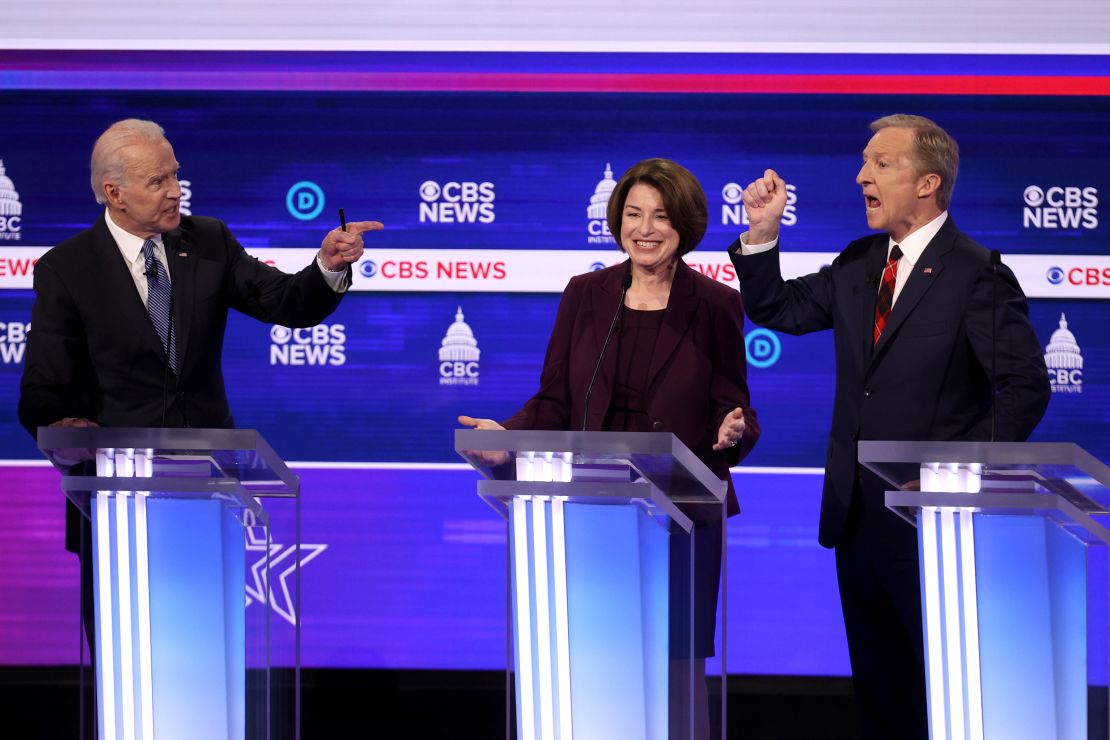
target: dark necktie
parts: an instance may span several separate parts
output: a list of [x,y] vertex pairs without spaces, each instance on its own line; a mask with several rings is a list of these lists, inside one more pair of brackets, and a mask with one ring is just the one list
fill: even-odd
[[892,308],[897,274],[898,263],[902,256],[901,248],[896,244],[891,251],[883,273],[877,296],[873,335],[873,343],[877,344],[883,332],[888,317]]
[[172,370],[176,375],[178,371],[178,365],[175,340],[173,336],[171,314],[171,284],[165,267],[154,255],[154,241],[147,239],[143,245],[143,251],[148,290],[147,301],[147,310],[153,325],[161,341]]

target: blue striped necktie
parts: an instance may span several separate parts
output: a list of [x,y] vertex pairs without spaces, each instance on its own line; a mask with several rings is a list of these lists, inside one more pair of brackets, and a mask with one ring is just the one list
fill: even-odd
[[154,255],[154,241],[147,239],[143,245],[143,251],[148,292],[147,299],[148,314],[159,337],[173,372],[178,373],[178,363],[175,338],[173,337],[171,313],[171,283],[165,267]]

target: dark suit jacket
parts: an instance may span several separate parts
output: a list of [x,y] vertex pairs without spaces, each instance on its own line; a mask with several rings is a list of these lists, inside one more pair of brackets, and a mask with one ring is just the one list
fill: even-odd
[[[679,260],[651,363],[645,400],[654,430],[672,432],[718,476],[729,483],[729,514],[739,511],[728,469],[749,452],[760,434],[747,386],[740,294],[698,273]],[[572,278],[562,296],[545,359],[539,390],[520,411],[502,424],[508,429],[582,429],[586,390],[620,299],[622,279],[630,267],[627,262]],[[614,344],[607,349],[590,397],[587,430],[601,430],[609,407],[618,359]],[[722,419],[736,407],[744,408],[747,427],[741,444],[722,452],[712,451]]]
[[[950,216],[918,260],[893,308],[879,343],[872,348],[872,330],[878,282],[886,258],[888,235],[873,235],[851,242],[830,265],[813,274],[784,282],[779,271],[779,248],[758,255],[740,256],[738,242],[729,247],[749,317],[762,326],[794,335],[830,328],[835,332],[836,392],[827,457],[819,540],[830,548],[839,544],[856,489],[858,440],[990,440],[992,343],[996,345],[996,441],[1026,440],[1046,410],[1051,391],[1040,345],[1028,318],[1026,299],[1010,269],[1000,265],[995,280],[986,249],[958,230]],[[992,333],[992,303],[998,307]]]
[[290,276],[247,255],[222,221],[201,217],[183,217],[179,228],[163,236],[172,281],[173,309],[180,373],[176,379],[168,370],[166,355],[119,250],[102,216],[91,228],[49,250],[36,264],[34,279],[35,298],[19,403],[19,420],[30,433],[65,417],[86,417],[103,426],[233,427],[220,364],[228,310],[233,308],[262,321],[290,326],[312,326],[325,319],[337,306],[342,296],[328,286],[315,263]]

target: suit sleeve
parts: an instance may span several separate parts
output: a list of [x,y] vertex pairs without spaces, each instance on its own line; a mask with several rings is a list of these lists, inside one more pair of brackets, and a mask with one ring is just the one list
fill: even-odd
[[[1047,409],[1051,392],[1041,346],[1028,317],[1028,303],[1015,277],[1008,267],[1000,265],[996,276],[990,267],[985,268],[976,280],[968,305],[966,319],[967,335],[978,360],[989,378],[994,367],[995,389],[995,439],[999,441],[1023,441],[1027,439]],[[975,439],[990,439],[991,420],[989,416],[980,422],[975,432]]]
[[715,343],[713,358],[710,393],[710,402],[713,409],[709,438],[715,441],[721,424],[726,415],[738,407],[743,408],[746,426],[741,442],[723,452],[730,467],[739,463],[753,448],[760,435],[760,430],[755,409],[751,407],[749,390],[746,380],[746,352],[742,325],[744,309],[739,293],[731,290],[725,305],[715,305],[713,315],[713,336]]
[[741,255],[738,241],[729,248],[729,255],[739,277],[745,310],[754,323],[764,327],[796,336],[833,327],[833,293],[831,267],[825,267],[816,273],[789,280],[782,280],[778,247],[757,254]]
[[569,373],[572,338],[575,320],[580,308],[582,282],[577,278],[572,278],[562,295],[555,322],[546,352],[540,380],[540,387],[536,394],[528,400],[522,408],[501,424],[508,429],[568,430],[572,427],[572,402],[570,391]]
[[224,224],[220,222],[221,236],[228,253],[228,268],[225,284],[231,307],[261,321],[291,327],[308,327],[318,324],[329,316],[338,306],[343,294],[337,293],[327,284],[314,258],[310,264],[296,274],[287,274],[248,255]]
[[84,323],[64,282],[49,262],[39,260],[34,273],[35,300],[32,308],[31,329],[27,343],[18,410],[20,422],[34,438],[38,426],[46,426],[65,417],[93,416],[94,412],[86,407],[81,389],[95,380],[86,340]]

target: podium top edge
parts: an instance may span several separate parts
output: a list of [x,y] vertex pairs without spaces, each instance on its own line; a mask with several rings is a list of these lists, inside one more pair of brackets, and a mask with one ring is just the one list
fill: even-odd
[[460,454],[466,450],[485,449],[495,449],[508,452],[556,452],[579,453],[673,454],[677,450],[688,450],[672,432],[629,432],[546,430],[489,430],[455,429],[455,448]]
[[996,442],[974,441],[859,441],[858,446],[858,461],[874,470],[879,466],[898,464],[925,464],[929,463],[950,464],[980,464],[988,466],[1036,469],[1043,467],[1069,467],[1089,477],[1110,490],[1110,467],[1078,445],[1071,442]]
[[858,442],[858,459],[860,463],[933,463],[1036,464],[1071,464],[1081,455],[1090,455],[1073,442],[996,442],[974,441],[884,441],[875,440]]
[[196,451],[219,450],[269,450],[268,445],[255,429],[158,428],[92,427],[79,428],[65,427],[39,427],[37,431],[38,448],[44,452],[58,449],[75,448],[150,448],[164,450],[184,449]]

